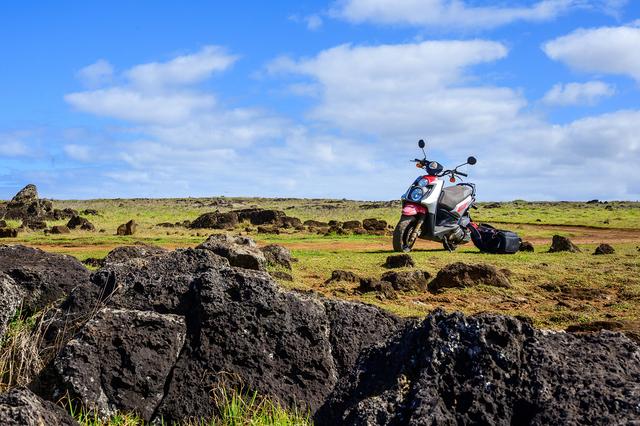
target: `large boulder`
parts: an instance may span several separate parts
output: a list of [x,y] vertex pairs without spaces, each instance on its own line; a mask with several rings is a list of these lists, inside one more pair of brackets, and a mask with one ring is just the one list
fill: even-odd
[[104,308],[96,313],[76,337],[67,343],[53,362],[42,374],[42,378],[46,378],[46,386],[39,387],[37,382],[33,385],[41,394],[53,401],[68,397],[73,403],[104,416],[113,415],[116,411],[135,412],[148,422],[164,395],[164,386],[179,355],[186,337],[186,323],[182,316],[141,311]]
[[44,400],[29,390],[24,388],[15,388],[5,393],[0,395],[0,423],[4,426],[46,426],[50,425],[63,426],[76,426],[79,424],[75,420],[60,407],[49,401]]
[[183,249],[165,253],[152,250],[143,255],[140,250],[137,257],[132,257],[126,260],[105,260],[105,267],[95,273],[92,278],[92,282],[99,288],[105,289],[101,298],[108,298],[110,306],[115,306],[121,308],[143,310],[151,310],[159,312],[185,315],[194,308],[191,291],[191,287],[195,279],[201,274],[210,269],[229,268],[229,261],[208,250]]
[[[205,416],[212,412],[209,390],[222,382],[232,386],[243,385],[284,404],[314,411],[321,405],[340,375],[351,368],[360,350],[395,332],[401,320],[376,308],[359,309],[346,302],[336,303],[279,289],[266,274],[240,269],[223,269],[205,272],[195,285],[198,308],[194,314],[198,320],[193,335],[174,370],[173,380],[158,412],[165,420],[172,421],[198,413]],[[360,324],[367,324],[359,334]]]
[[43,218],[52,211],[52,207],[51,203],[44,200],[39,199],[37,189],[35,185],[29,184],[19,191],[5,207],[5,219],[16,219]]
[[447,288],[459,288],[472,287],[481,284],[497,287],[510,288],[511,284],[504,272],[489,264],[466,264],[461,262],[457,262],[446,266],[439,271],[434,279],[429,283],[428,287],[430,291],[438,291]]
[[211,213],[206,213],[200,216],[190,223],[190,227],[196,229],[233,229],[238,223],[238,215],[233,212],[224,213],[216,212]]
[[264,254],[260,250],[252,239],[241,236],[233,236],[225,234],[213,234],[197,248],[209,250],[220,256],[227,258],[231,265],[248,269],[265,270],[266,260]]
[[459,313],[447,314],[438,310],[420,323],[407,325],[403,331],[380,347],[373,347],[362,355],[351,372],[342,378],[324,405],[315,415],[316,425],[353,424],[396,424],[413,425],[446,424],[624,424],[640,420],[640,348],[623,335],[605,332],[591,335],[575,335],[559,332],[544,332],[536,330],[528,323],[513,318],[488,314],[467,317]]
[[563,236],[557,235],[552,236],[552,244],[550,248],[549,247],[549,252],[571,252],[576,253],[582,251],[568,238]]
[[16,245],[14,246],[0,246],[0,272],[9,275],[24,292],[24,308],[29,312],[37,311],[49,304],[68,295],[75,287],[88,285],[90,273],[78,260],[70,256],[58,254],[48,253],[38,249]]

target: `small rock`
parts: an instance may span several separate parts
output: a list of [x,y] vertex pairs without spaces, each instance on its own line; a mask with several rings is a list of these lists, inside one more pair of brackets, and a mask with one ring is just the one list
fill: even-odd
[[43,230],[47,228],[47,224],[44,220],[29,218],[25,219],[23,219],[21,226],[21,228],[34,230]]
[[226,213],[215,212],[211,213],[206,213],[200,216],[192,222],[191,222],[189,226],[194,229],[232,229],[239,223],[238,215],[232,212]]
[[248,269],[260,270],[265,271],[266,257],[251,238],[240,236],[232,236],[224,234],[216,234],[210,236],[206,241],[196,248],[209,250],[218,255],[228,259],[230,265]]
[[360,285],[357,290],[362,293],[374,292],[379,293],[388,299],[396,299],[398,296],[391,283],[386,281],[382,281],[374,279],[368,278],[364,278],[360,280]]
[[552,239],[552,244],[548,252],[562,252],[566,251],[571,252],[582,252],[579,248],[573,244],[569,238],[562,236],[558,235],[554,235]]
[[371,219],[367,219],[363,220],[362,226],[365,230],[372,231],[382,231],[386,230],[387,226],[387,222],[383,220],[379,220],[374,218],[369,218]]
[[388,256],[384,265],[383,266],[387,268],[415,267],[415,263],[411,256],[405,253],[406,254],[401,254]]
[[350,230],[354,230],[360,228],[362,228],[362,223],[361,225],[360,221],[354,220],[350,220],[352,221],[347,221],[343,223],[342,228],[345,229]]
[[328,227],[329,225],[328,223],[315,220],[307,220],[303,222],[303,225],[309,227]]
[[56,225],[51,228],[51,234],[69,234],[70,232],[69,228],[67,226],[63,225]]
[[382,281],[390,282],[395,290],[400,291],[422,291],[426,290],[429,280],[431,276],[429,272],[420,270],[412,270],[408,271],[390,271],[383,274],[380,279]]
[[289,270],[293,269],[291,266],[292,258],[290,250],[280,245],[274,244],[270,244],[260,249],[264,255],[266,260],[268,264],[275,266],[280,266],[284,267]]
[[262,234],[270,234],[279,235],[281,231],[277,228],[272,226],[258,226],[257,229],[257,233]]
[[97,215],[99,214],[97,210],[93,209],[86,209],[82,211],[82,214],[87,215]]
[[532,243],[526,241],[522,241],[520,245],[519,251],[528,252],[534,252],[534,247]]
[[82,262],[83,264],[94,268],[99,268],[103,266],[104,266],[104,259],[101,259],[93,257],[85,258]]
[[507,288],[511,287],[511,283],[504,273],[492,265],[486,264],[468,264],[457,262],[445,267],[439,271],[434,280],[429,283],[428,287],[430,291],[437,291],[446,288],[461,288],[472,287],[481,284],[490,286]]
[[78,216],[73,216],[69,221],[66,226],[70,229],[76,229],[78,228],[82,230],[95,231],[95,227],[88,219]]
[[611,245],[604,243],[598,246],[595,250],[593,254],[595,255],[599,255],[614,254],[615,250]]
[[18,229],[12,228],[0,228],[0,238],[15,238],[17,237],[19,232]]
[[117,235],[122,236],[128,236],[132,235],[136,232],[137,226],[136,222],[133,220],[131,220],[125,224],[120,225],[117,230]]
[[166,249],[158,246],[143,244],[132,246],[123,246],[117,247],[108,253],[106,257],[103,260],[103,264],[110,265],[127,262],[132,259],[138,259],[165,254],[168,253]]
[[324,282],[327,284],[331,284],[337,282],[343,282],[360,283],[361,279],[359,276],[352,272],[343,270],[333,270],[330,278]]
[[79,424],[75,420],[60,407],[51,402],[44,400],[28,389],[24,388],[14,388],[0,396],[0,423],[4,426],[41,426],[45,425],[68,426],[76,426]]
[[279,225],[283,228],[292,228],[296,229],[302,227],[302,223],[301,220],[295,217],[294,217],[285,216],[280,219],[281,225]]
[[274,278],[281,280],[292,282],[293,278],[291,274],[281,271],[275,271],[269,274]]

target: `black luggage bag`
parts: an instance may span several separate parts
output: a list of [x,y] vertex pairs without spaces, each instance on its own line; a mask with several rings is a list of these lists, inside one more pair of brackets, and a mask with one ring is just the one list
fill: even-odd
[[521,240],[516,233],[506,230],[499,230],[488,224],[479,224],[472,223],[468,226],[471,233],[471,238],[475,245],[481,252],[497,254],[512,254],[517,252],[520,248]]

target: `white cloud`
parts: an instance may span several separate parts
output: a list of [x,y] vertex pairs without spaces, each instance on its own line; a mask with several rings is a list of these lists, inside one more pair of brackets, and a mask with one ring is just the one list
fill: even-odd
[[380,136],[398,135],[435,134],[473,128],[474,132],[493,128],[492,122],[509,120],[521,108],[524,101],[515,91],[505,88],[464,86],[474,81],[467,71],[473,65],[497,60],[507,55],[507,49],[501,43],[479,40],[466,41],[429,41],[402,45],[361,46],[343,45],[323,51],[313,58],[296,61],[289,58],[279,58],[267,67],[271,73],[293,73],[309,76],[318,87],[320,102],[311,112],[311,117],[353,131],[376,134]]
[[111,82],[114,74],[114,70],[111,64],[107,60],[100,59],[98,61],[79,70],[77,74],[78,78],[87,86],[92,87],[100,86]]
[[19,157],[34,155],[33,149],[29,147],[30,143],[29,142],[35,136],[33,132],[29,131],[14,131],[6,133],[0,133],[0,155],[10,157]]
[[323,24],[323,20],[321,16],[317,14],[313,14],[305,16],[295,15],[291,15],[289,18],[291,21],[304,24],[308,30],[312,31],[316,31],[320,29]]
[[384,24],[401,24],[413,26],[448,28],[452,27],[473,29],[492,28],[518,21],[528,21],[532,22],[552,20],[559,15],[583,4],[583,0],[545,0],[539,1],[529,6],[505,6],[501,5],[491,6],[474,6],[467,1],[457,0],[344,0],[336,2],[332,10],[332,14],[355,23],[368,22]]
[[227,70],[239,57],[227,53],[225,49],[217,46],[206,46],[196,53],[188,55],[179,56],[169,61],[160,63],[156,62],[137,65],[125,72],[125,76],[136,86],[153,88],[180,85],[190,85],[204,80],[210,77],[214,72]]
[[83,162],[87,162],[91,160],[92,156],[91,150],[88,146],[84,145],[74,144],[68,144],[63,147],[64,152],[71,158]]
[[146,123],[182,122],[189,119],[194,112],[210,109],[215,105],[215,99],[210,95],[183,91],[179,92],[159,92],[155,93],[128,87],[113,87],[97,90],[73,93],[65,95],[65,99],[69,104],[82,111],[97,115]]
[[619,27],[606,27],[591,29],[579,29],[565,36],[559,37],[544,44],[543,49],[550,58],[564,63],[576,70],[587,72],[627,75],[640,82],[640,32],[640,28],[629,26],[621,26]]
[[[184,122],[188,120],[195,114],[214,110],[216,103],[215,98],[212,94],[192,89],[192,86],[210,77],[214,72],[225,70],[235,62],[238,57],[228,53],[223,48],[215,46],[206,46],[195,54],[179,56],[164,63],[155,62],[138,65],[122,72],[122,83],[99,89],[66,94],[64,99],[78,110],[101,116],[143,123],[157,123],[162,124]],[[95,67],[96,63],[84,69]]]
[[544,104],[565,106],[574,105],[584,105],[593,106],[602,98],[613,96],[615,92],[615,87],[600,81],[591,81],[584,83],[571,83],[563,84],[559,83],[553,86],[544,96],[542,100]]
[[27,146],[23,143],[15,140],[7,141],[0,140],[0,155],[13,157],[16,156],[23,156],[28,154],[28,150]]

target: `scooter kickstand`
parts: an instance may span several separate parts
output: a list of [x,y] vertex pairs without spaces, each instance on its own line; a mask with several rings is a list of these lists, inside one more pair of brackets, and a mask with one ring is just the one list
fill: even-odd
[[443,240],[445,248],[450,252],[454,252],[453,251],[449,242],[448,237],[444,237],[444,240]]

